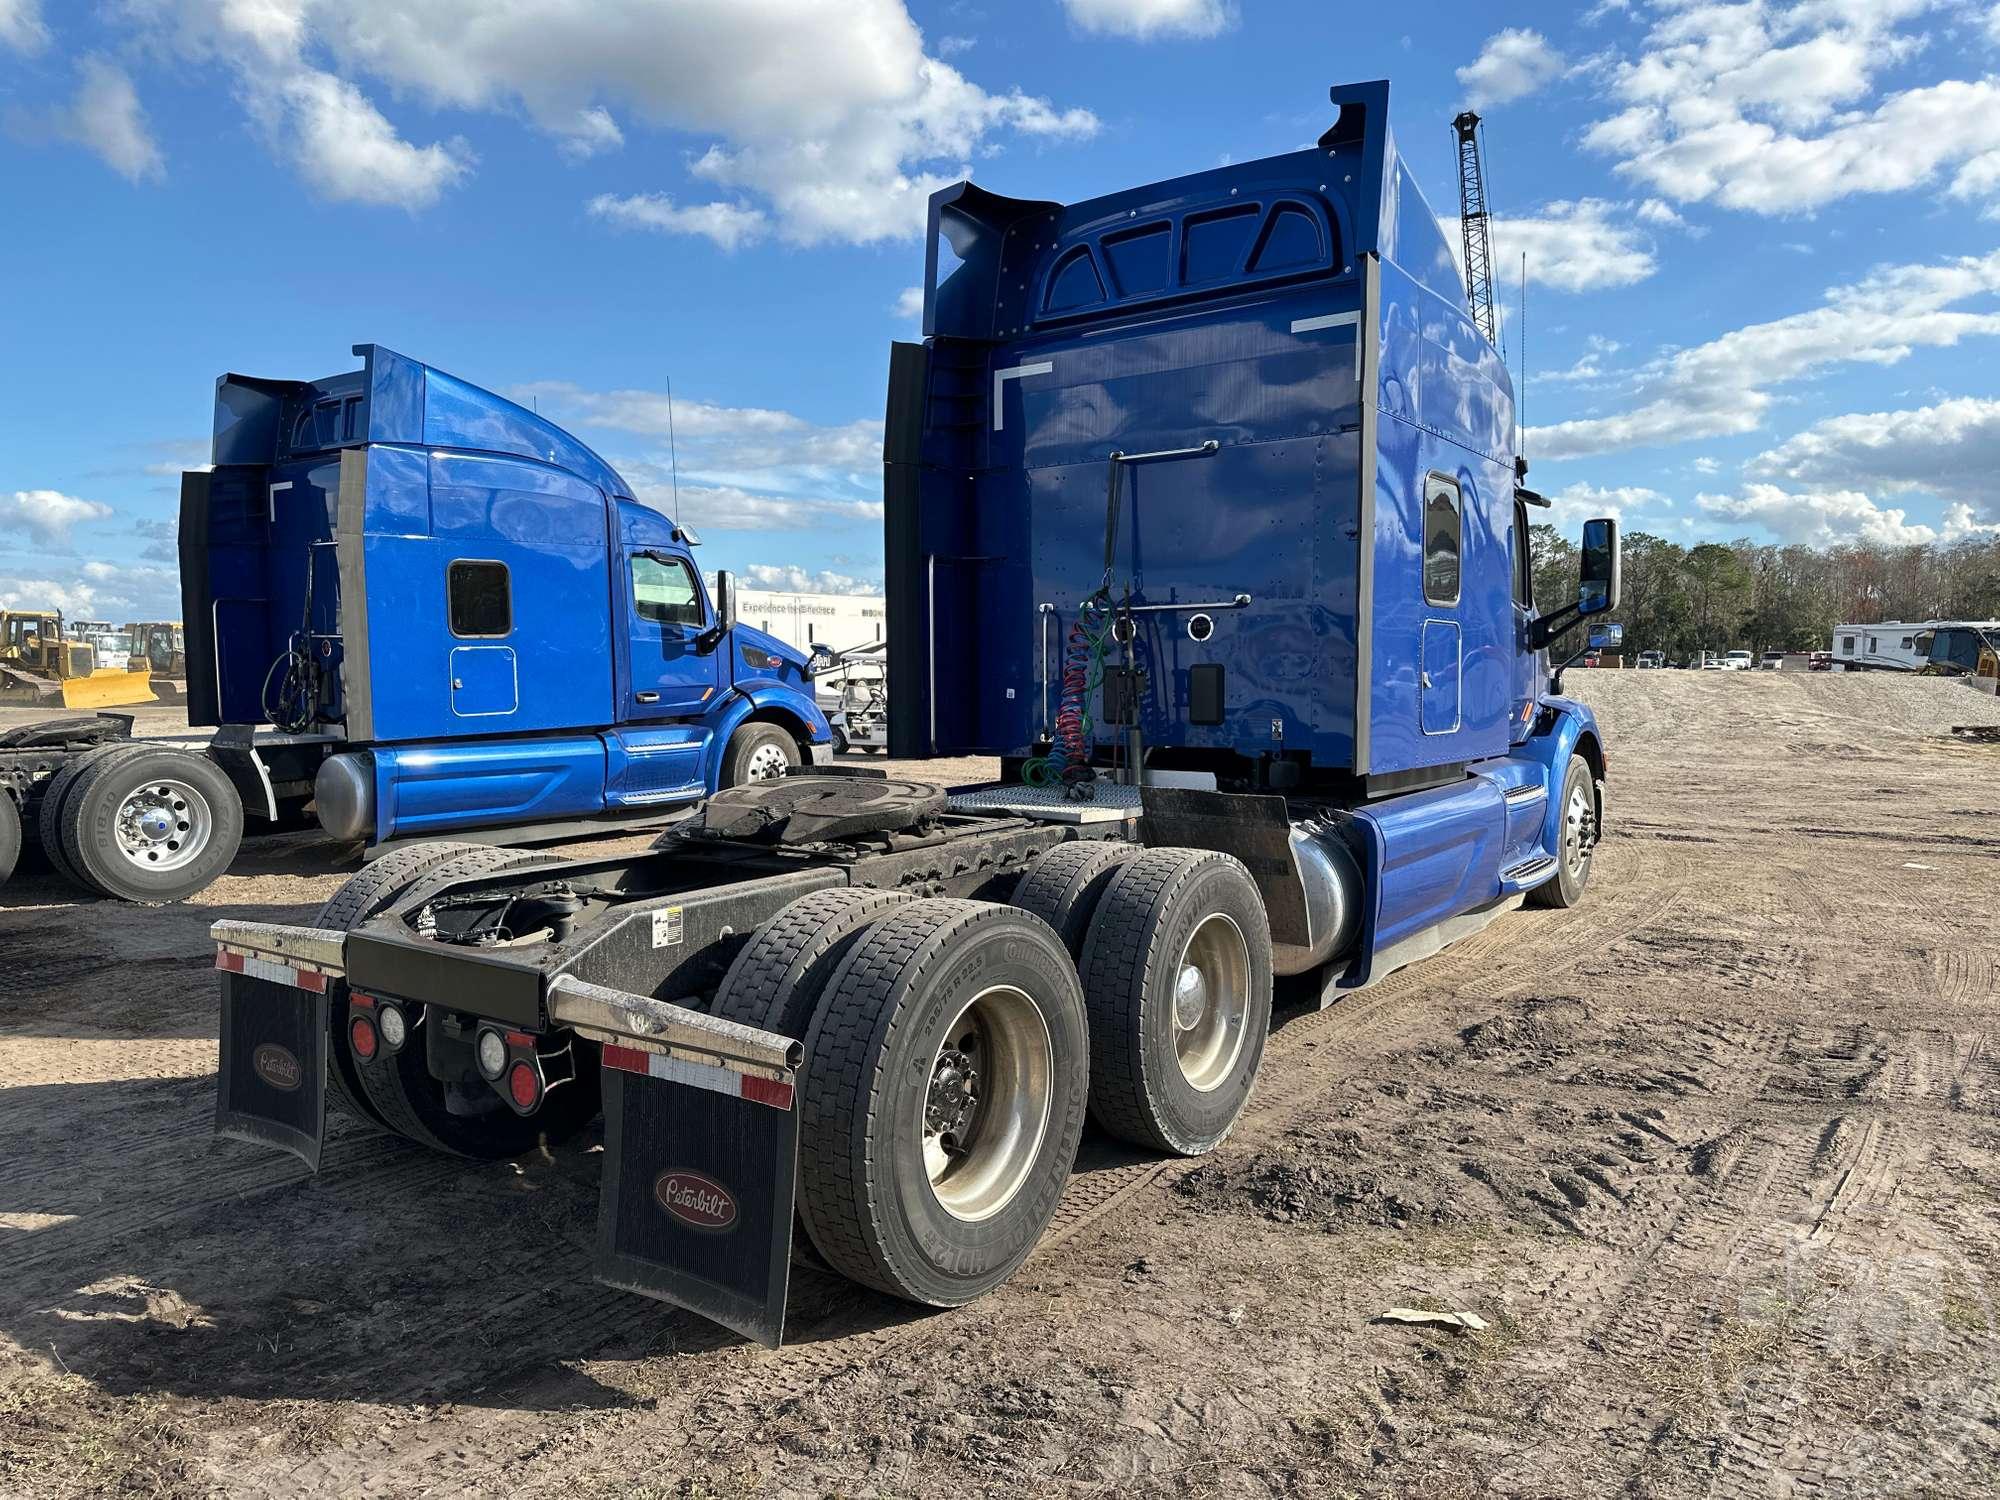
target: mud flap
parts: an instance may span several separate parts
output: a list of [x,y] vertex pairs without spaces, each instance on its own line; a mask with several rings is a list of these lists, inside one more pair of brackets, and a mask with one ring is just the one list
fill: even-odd
[[1246,866],[1263,897],[1273,942],[1300,945],[1310,942],[1304,891],[1291,850],[1291,822],[1283,796],[1236,794],[1145,785],[1141,790],[1143,813],[1141,836],[1148,847],[1183,847],[1215,850],[1234,856]]
[[324,1133],[328,1029],[327,994],[239,972],[221,972],[220,1065],[216,1119],[217,1135],[277,1147],[298,1156],[313,1172],[318,1170]]
[[773,1348],[782,1340],[789,1275],[797,1170],[798,1123],[793,1082],[735,1073],[722,1067],[617,1045],[604,1046],[605,1167],[600,1202],[596,1278],[611,1286],[678,1305]]

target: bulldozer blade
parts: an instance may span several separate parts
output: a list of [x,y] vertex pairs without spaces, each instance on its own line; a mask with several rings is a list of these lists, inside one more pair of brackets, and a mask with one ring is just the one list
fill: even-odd
[[67,679],[61,684],[64,706],[73,709],[88,709],[158,702],[151,687],[149,671],[132,672],[111,671],[94,673],[87,677]]

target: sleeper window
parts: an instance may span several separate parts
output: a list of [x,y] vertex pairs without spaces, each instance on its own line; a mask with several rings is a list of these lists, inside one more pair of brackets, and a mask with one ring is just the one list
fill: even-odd
[[1451,605],[1458,601],[1460,589],[1461,539],[1462,535],[1459,486],[1456,481],[1441,475],[1426,475],[1424,493],[1424,552],[1423,575],[1425,601],[1433,605]]
[[664,560],[644,555],[632,557],[632,583],[635,614],[640,618],[664,625],[699,627],[703,624],[703,611],[691,569],[681,560]]
[[511,632],[511,594],[507,566],[499,561],[453,561],[448,567],[448,595],[451,633],[459,637],[503,637]]

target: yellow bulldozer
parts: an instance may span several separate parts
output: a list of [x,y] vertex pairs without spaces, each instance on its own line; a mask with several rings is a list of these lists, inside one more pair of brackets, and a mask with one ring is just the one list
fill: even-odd
[[135,667],[129,654],[107,662],[96,646],[67,630],[61,612],[0,610],[0,705],[54,706],[58,702],[68,709],[93,709],[157,702],[150,684],[150,668],[142,661]]
[[130,622],[123,627],[130,638],[133,659],[143,658],[151,673],[151,685],[159,700],[171,702],[185,699],[187,673],[184,629],[181,621]]

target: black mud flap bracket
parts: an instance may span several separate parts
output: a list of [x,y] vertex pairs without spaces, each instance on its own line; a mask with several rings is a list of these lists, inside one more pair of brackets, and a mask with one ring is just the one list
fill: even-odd
[[800,1042],[681,1007],[561,976],[550,987],[551,1018],[602,1044],[606,1139],[595,1275],[608,1285],[680,1306],[771,1347],[782,1341],[789,1278],[798,1158],[797,1076],[804,1052]]
[[295,1155],[316,1172],[324,1139],[329,989],[339,977],[340,933],[270,924],[223,922],[214,925],[220,986],[220,1058],[216,1119],[217,1135],[280,1148]]

